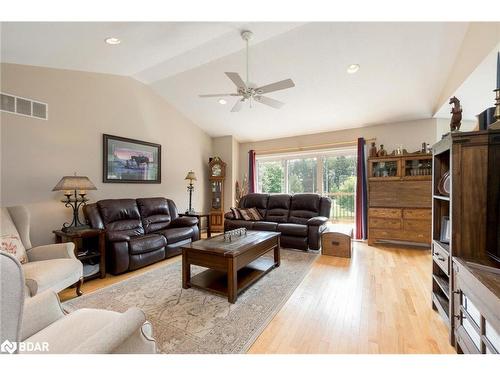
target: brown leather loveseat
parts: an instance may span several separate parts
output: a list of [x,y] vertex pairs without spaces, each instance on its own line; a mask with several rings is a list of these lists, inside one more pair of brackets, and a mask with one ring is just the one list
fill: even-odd
[[181,253],[180,246],[199,239],[198,220],[192,217],[179,217],[175,203],[171,199],[161,198],[140,198],[138,199],[107,199],[85,206],[84,213],[88,223],[92,228],[106,229],[106,269],[113,274],[119,274],[127,271],[131,271]]
[[236,220],[232,212],[225,213],[224,230],[229,230],[244,227],[250,230],[272,231],[281,232],[281,246],[305,250],[309,249],[320,250],[320,235],[326,228],[326,224],[330,215],[331,203],[330,198],[321,196],[317,194],[271,194],[253,193],[242,197],[239,203],[239,208],[256,208],[264,220],[256,221]]

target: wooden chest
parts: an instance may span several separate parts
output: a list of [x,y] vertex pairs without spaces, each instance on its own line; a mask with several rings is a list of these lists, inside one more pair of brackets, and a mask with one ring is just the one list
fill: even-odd
[[333,256],[350,258],[352,253],[352,238],[353,232],[352,228],[346,228],[342,227],[330,226],[321,236],[322,254],[325,255]]

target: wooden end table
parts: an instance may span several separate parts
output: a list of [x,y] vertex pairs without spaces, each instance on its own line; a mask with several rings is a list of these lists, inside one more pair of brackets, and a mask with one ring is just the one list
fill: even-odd
[[99,277],[104,279],[106,275],[105,262],[105,231],[100,229],[83,229],[73,231],[65,232],[61,230],[54,230],[53,232],[56,238],[56,243],[73,242],[75,246],[75,255],[84,265],[94,261],[99,261],[99,270],[96,272],[81,279],[77,286],[77,294],[82,296],[81,287],[85,281]]
[[201,238],[201,230],[202,232],[201,223],[201,219],[205,217],[207,221],[207,238],[211,238],[211,234],[210,221],[209,214],[207,214],[199,212],[194,212],[190,213],[179,213],[179,216],[194,217],[198,219],[198,227]]
[[[273,269],[280,266],[280,233],[272,232],[248,231],[246,236],[235,238],[231,241],[224,241],[224,235],[219,235],[214,237],[193,242],[182,247],[182,285],[184,289],[195,287],[228,297],[230,303],[236,303],[237,295]],[[209,269],[191,277],[191,265],[196,265],[208,268]],[[274,257],[270,259],[261,255],[274,251]]]

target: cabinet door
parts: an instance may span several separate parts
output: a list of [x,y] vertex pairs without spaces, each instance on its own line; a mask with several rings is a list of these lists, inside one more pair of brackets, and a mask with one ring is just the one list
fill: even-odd
[[431,179],[432,173],[432,160],[430,157],[423,155],[424,156],[412,157],[407,157],[402,160],[402,177],[406,179]]
[[222,205],[222,185],[221,181],[211,181],[211,209],[216,210],[217,210],[221,209]]
[[381,158],[377,159],[370,159],[369,164],[369,174],[368,176],[370,179],[381,180],[399,179],[401,175],[400,170],[401,167],[399,158]]

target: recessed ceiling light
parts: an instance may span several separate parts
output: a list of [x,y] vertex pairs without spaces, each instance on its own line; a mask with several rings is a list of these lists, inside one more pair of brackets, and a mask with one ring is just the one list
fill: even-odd
[[105,39],[105,42],[110,45],[117,45],[121,43],[121,40],[115,37],[109,37]]
[[356,73],[360,68],[359,64],[353,64],[349,65],[347,69],[347,73],[352,74]]
[[228,102],[224,99],[222,98],[218,100],[218,103],[222,105],[228,104],[226,103]]

